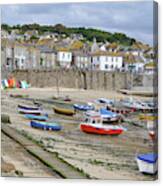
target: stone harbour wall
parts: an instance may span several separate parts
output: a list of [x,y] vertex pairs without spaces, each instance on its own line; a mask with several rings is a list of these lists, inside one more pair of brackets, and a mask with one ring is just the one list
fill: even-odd
[[18,70],[11,73],[9,74],[13,76],[18,80],[25,80],[33,86],[36,87],[53,87],[58,85],[61,87],[72,88],[85,89],[106,90],[130,89],[133,87],[138,86],[153,86],[153,75],[148,76],[143,74],[134,74],[123,72],[112,72],[96,71],[92,71],[68,70],[59,69],[57,70],[48,70],[50,71],[44,70]]

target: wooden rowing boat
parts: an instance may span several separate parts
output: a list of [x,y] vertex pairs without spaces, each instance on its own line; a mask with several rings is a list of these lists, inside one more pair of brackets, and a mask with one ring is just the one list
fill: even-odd
[[32,110],[20,108],[18,108],[18,112],[22,114],[28,114],[41,115],[42,113],[42,111],[40,110]]
[[73,116],[75,113],[76,112],[72,109],[64,108],[54,107],[53,109],[55,113],[66,115]]
[[158,117],[156,114],[140,114],[139,117],[140,120],[155,121],[159,118]]
[[48,130],[57,131],[61,130],[61,126],[60,125],[56,123],[52,123],[51,121],[51,123],[47,122],[33,121],[30,122],[31,127],[36,128],[43,129],[44,130]]
[[40,110],[40,107],[29,105],[23,105],[19,104],[18,107],[18,109],[31,110]]
[[25,118],[32,120],[44,121],[48,120],[48,116],[46,115],[39,115],[29,114],[25,114]]

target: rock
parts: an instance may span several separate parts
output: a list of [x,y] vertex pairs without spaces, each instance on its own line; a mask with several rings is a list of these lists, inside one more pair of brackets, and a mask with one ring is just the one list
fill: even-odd
[[15,171],[15,167],[12,163],[8,163],[3,160],[2,160],[1,164],[2,163],[1,167],[1,171],[5,173],[9,173],[13,171]]
[[4,123],[10,123],[11,124],[10,116],[6,114],[1,114],[1,122]]

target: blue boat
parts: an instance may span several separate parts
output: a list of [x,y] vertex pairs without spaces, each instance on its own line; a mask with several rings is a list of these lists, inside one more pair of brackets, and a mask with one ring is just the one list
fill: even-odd
[[84,105],[74,104],[73,106],[75,110],[86,111],[90,110],[94,110],[94,106],[90,105]]
[[44,130],[48,130],[57,131],[61,130],[61,126],[59,124],[50,122],[46,122],[34,121],[32,120],[30,123],[31,127],[36,128],[43,129]]
[[100,110],[100,114],[104,122],[105,120],[106,122],[109,121],[117,121],[119,119],[119,115],[118,114],[108,110],[104,108],[101,108]]
[[45,115],[39,115],[29,114],[25,114],[25,118],[32,120],[35,120],[44,121],[48,120],[48,115],[47,114]]

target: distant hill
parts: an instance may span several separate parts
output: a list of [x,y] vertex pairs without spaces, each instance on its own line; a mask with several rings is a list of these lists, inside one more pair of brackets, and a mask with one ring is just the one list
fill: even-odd
[[71,34],[82,34],[84,38],[88,41],[93,41],[93,38],[96,37],[97,42],[102,42],[106,41],[111,42],[115,42],[125,46],[130,46],[132,45],[137,41],[133,38],[131,38],[127,36],[123,33],[112,33],[104,31],[97,29],[81,27],[67,27],[61,24],[53,25],[48,25],[30,24],[18,25],[10,26],[6,24],[3,24],[1,25],[2,29],[6,30],[10,33],[12,29],[18,29],[22,35],[24,33],[28,30],[36,30],[40,33],[38,34],[42,34],[45,32],[55,32],[60,34],[64,34],[67,36],[69,36]]

